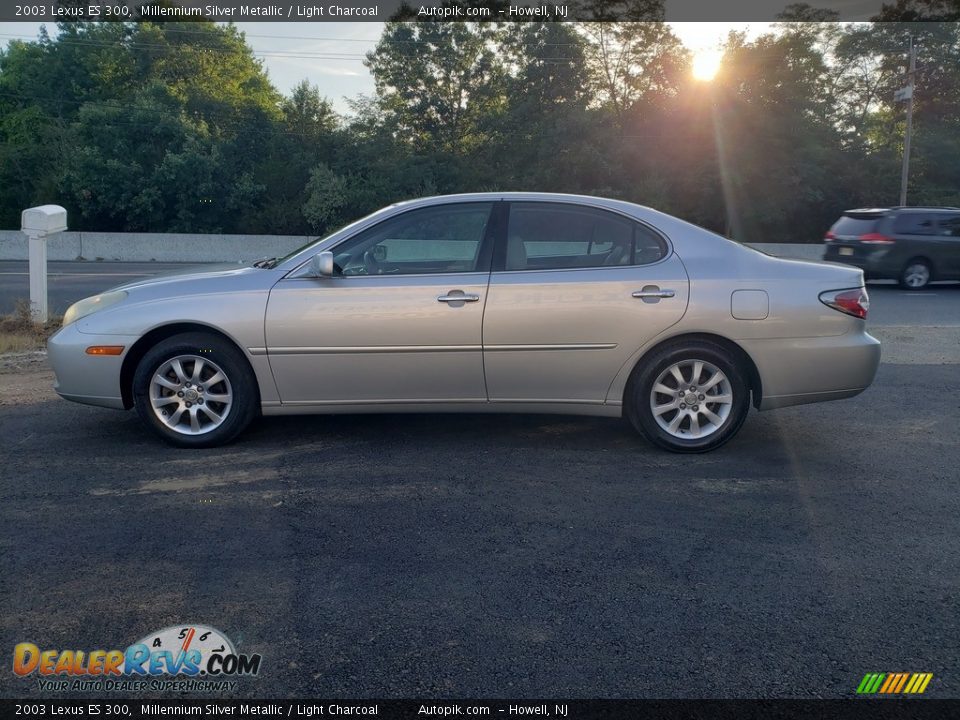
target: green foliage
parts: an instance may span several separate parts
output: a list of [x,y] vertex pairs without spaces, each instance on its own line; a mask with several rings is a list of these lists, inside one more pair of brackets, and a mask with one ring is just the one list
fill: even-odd
[[501,83],[503,70],[490,45],[494,32],[490,26],[456,22],[404,23],[387,23],[382,37],[375,50],[368,54],[366,64],[375,79],[378,106],[382,119],[398,137],[408,141],[417,149],[438,149],[453,156],[467,153],[485,141],[482,121],[499,112],[503,101]]
[[11,41],[0,57],[0,226],[16,228],[22,208],[51,201],[67,206],[74,229],[317,234],[392,202],[430,194],[492,190],[536,190],[606,195],[644,203],[747,241],[816,241],[840,211],[854,206],[892,204],[898,194],[905,107],[892,94],[905,83],[907,36],[913,34],[919,47],[910,197],[912,203],[960,204],[960,7],[955,0],[902,0],[885,6],[876,24],[839,24],[832,13],[801,2],[786,7],[772,31],[751,41],[733,33],[727,40],[722,70],[714,82],[698,83],[689,78],[690,55],[664,23],[660,0],[593,0],[584,7],[597,22],[442,23],[390,22],[365,62],[375,80],[375,96],[353,100],[351,117],[339,118],[317,88],[305,79],[286,98],[276,91],[239,29],[210,23],[64,23],[53,40],[43,31],[36,42]]
[[348,201],[347,186],[345,179],[336,174],[325,163],[320,163],[310,171],[310,179],[307,185],[307,197],[303,207],[303,213],[313,230],[319,234],[340,224],[342,219],[340,213]]

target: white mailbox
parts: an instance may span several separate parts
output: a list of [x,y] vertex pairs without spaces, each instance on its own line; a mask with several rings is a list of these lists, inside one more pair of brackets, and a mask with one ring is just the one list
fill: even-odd
[[45,205],[23,210],[21,218],[21,230],[30,237],[40,237],[67,230],[67,212],[63,207],[56,205]]
[[21,217],[21,230],[28,237],[31,311],[32,318],[38,322],[46,322],[48,318],[47,275],[47,256],[46,239],[50,235],[67,230],[67,212],[63,207],[56,205],[45,205],[23,210]]

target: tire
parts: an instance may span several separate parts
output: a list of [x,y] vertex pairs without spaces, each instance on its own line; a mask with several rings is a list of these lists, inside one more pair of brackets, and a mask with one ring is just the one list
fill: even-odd
[[[730,352],[718,344],[706,341],[692,341],[668,345],[655,351],[636,368],[627,389],[625,400],[627,415],[635,429],[657,446],[679,453],[702,453],[718,448],[732,438],[740,429],[749,411],[749,389],[745,371]],[[653,405],[670,408],[655,412]]]
[[933,275],[932,269],[928,261],[920,258],[915,258],[906,263],[900,275],[900,285],[903,289],[910,290],[920,290],[926,288],[932,279]]
[[148,351],[137,366],[133,380],[134,405],[141,420],[161,438],[178,447],[193,448],[215,447],[229,442],[247,427],[259,412],[259,393],[256,379],[246,359],[234,345],[216,335],[198,332],[175,335],[162,341]]

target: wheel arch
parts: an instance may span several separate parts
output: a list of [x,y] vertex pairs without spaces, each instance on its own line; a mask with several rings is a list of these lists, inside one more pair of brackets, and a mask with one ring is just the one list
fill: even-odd
[[707,332],[689,332],[671,336],[662,340],[647,348],[631,367],[628,379],[624,386],[621,400],[625,409],[638,370],[652,353],[656,352],[667,346],[680,345],[697,341],[706,341],[720,346],[729,352],[745,370],[751,394],[753,407],[759,409],[762,399],[762,379],[756,364],[750,355],[737,343],[723,336]]
[[904,272],[910,264],[916,261],[923,261],[930,269],[930,280],[932,281],[936,279],[937,275],[937,266],[930,256],[922,253],[919,253],[908,256],[901,266],[898,278],[902,278]]
[[[124,357],[120,374],[120,384],[122,401],[125,409],[131,409],[134,405],[133,394],[133,379],[138,365],[148,351],[160,342],[176,335],[191,332],[200,332],[216,336],[236,348],[243,358],[254,377],[257,377],[255,370],[250,363],[246,352],[232,337],[215,327],[197,322],[178,322],[163,325],[153,328],[134,343]],[[259,382],[256,389],[259,397]]]

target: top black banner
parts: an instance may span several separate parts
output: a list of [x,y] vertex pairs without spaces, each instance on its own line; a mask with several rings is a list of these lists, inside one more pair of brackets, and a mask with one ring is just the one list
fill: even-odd
[[394,20],[420,21],[518,22],[529,21],[698,21],[822,21],[921,20],[960,21],[960,0],[896,0],[886,3],[882,0],[812,0],[808,3],[785,0],[577,0],[571,2],[542,2],[531,0],[258,0],[155,0],[151,2],[132,2],[128,0],[25,0],[21,2],[3,2],[0,8],[0,21],[62,22],[101,21],[135,21],[174,22],[206,20],[224,22],[382,22]]

